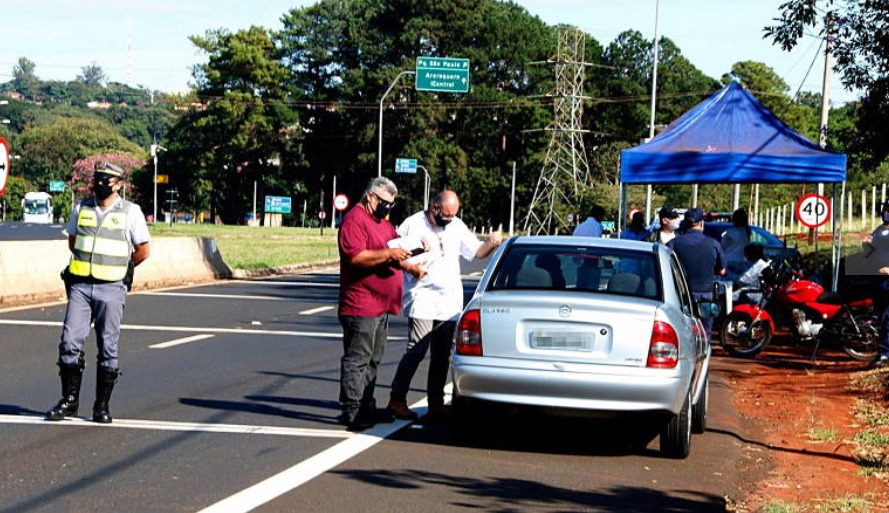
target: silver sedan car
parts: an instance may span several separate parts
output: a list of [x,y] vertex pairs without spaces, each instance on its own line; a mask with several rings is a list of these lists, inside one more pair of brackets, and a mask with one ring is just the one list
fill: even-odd
[[682,266],[673,251],[663,245],[633,241],[566,236],[516,237],[505,242],[493,257],[458,323],[452,360],[453,409],[459,423],[471,407],[492,403],[532,407],[554,413],[582,416],[649,415],[660,423],[660,452],[670,457],[685,458],[689,453],[692,432],[703,432],[706,424],[711,348],[699,317],[713,314],[713,310],[694,303]]

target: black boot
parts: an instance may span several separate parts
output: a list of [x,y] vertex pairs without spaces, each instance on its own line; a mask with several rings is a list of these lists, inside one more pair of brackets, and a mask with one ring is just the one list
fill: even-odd
[[116,368],[108,368],[99,366],[97,370],[96,392],[96,396],[93,408],[93,421],[100,423],[111,423],[113,419],[110,414],[109,403],[113,389],[118,377],[122,373]]
[[55,407],[48,411],[45,416],[46,420],[58,421],[68,417],[76,416],[79,406],[79,397],[84,366],[84,362],[82,358],[75,364],[59,364],[59,375],[61,379],[62,398]]

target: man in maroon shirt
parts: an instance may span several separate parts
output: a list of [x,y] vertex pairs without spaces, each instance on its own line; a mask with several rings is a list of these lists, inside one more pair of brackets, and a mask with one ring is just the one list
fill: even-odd
[[411,250],[387,247],[387,243],[398,236],[393,226],[387,219],[397,193],[396,184],[384,177],[378,177],[371,182],[359,203],[346,214],[341,225],[338,237],[340,264],[339,320],[343,328],[344,355],[341,360],[340,399],[342,410],[340,421],[353,431],[363,430],[379,422],[391,422],[394,418],[384,410],[377,410],[374,393],[378,367],[382,359],[387,339],[388,315],[400,313],[402,292],[402,268],[416,275],[423,273],[422,268],[405,262],[411,255]]

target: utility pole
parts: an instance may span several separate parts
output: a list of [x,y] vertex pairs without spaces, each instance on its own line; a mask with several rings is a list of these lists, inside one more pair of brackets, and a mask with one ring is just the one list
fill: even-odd
[[415,75],[416,71],[406,70],[399,73],[382,96],[379,103],[379,118],[378,151],[378,177],[382,176],[382,158],[383,136],[383,109],[384,101],[386,97],[397,83],[402,76],[409,75]]
[[[654,138],[655,132],[656,98],[658,65],[659,55],[659,0],[656,0],[655,26],[653,46],[653,60],[652,79],[651,102],[650,110],[649,141]],[[652,218],[652,184],[646,185],[646,210],[645,219],[648,220]],[[622,217],[622,212],[619,212],[618,218]]]

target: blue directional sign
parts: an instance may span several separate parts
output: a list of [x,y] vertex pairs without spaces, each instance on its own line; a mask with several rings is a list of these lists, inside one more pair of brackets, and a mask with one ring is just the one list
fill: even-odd
[[469,59],[440,57],[418,57],[416,63],[415,86],[417,90],[425,91],[459,93],[466,93],[469,89]]
[[415,174],[417,171],[417,159],[396,158],[395,173],[406,173]]
[[266,196],[265,199],[265,213],[291,213],[292,204],[290,197]]

